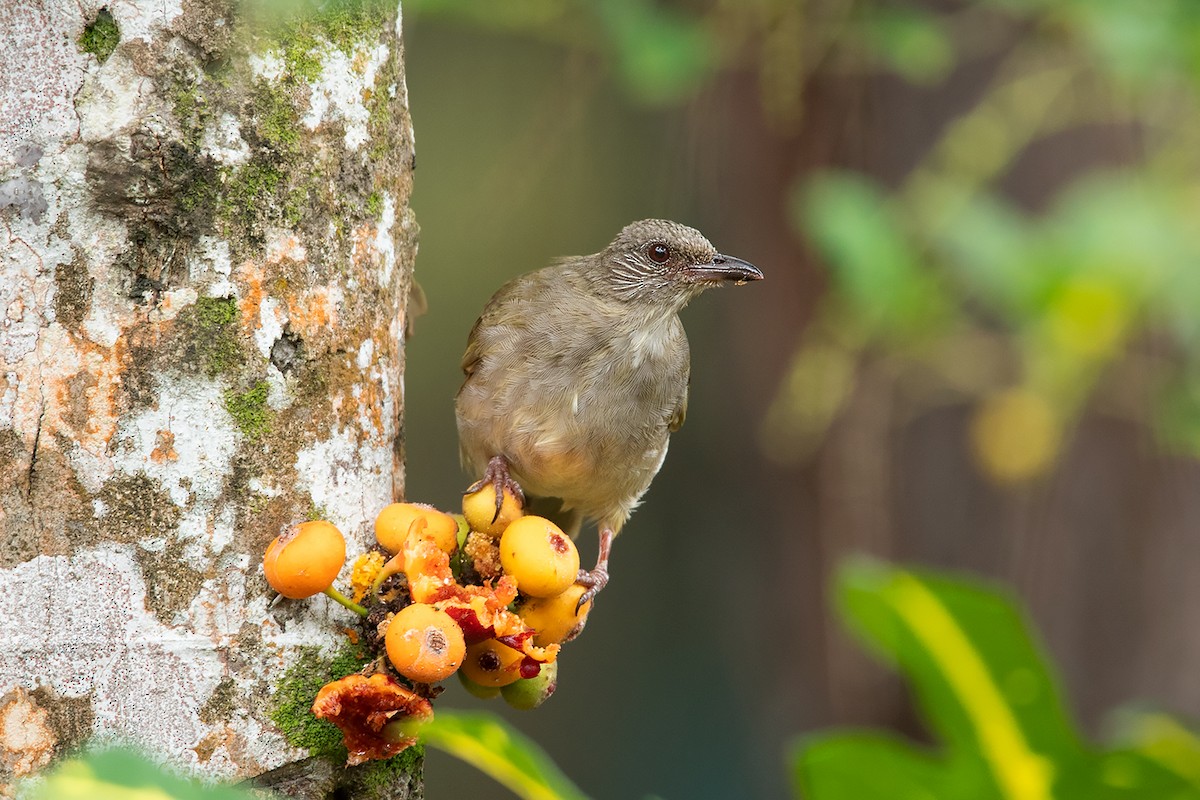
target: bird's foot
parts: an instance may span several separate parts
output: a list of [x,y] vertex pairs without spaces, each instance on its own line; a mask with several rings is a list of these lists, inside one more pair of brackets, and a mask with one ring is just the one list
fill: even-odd
[[591,570],[580,570],[575,583],[588,587],[577,601],[575,612],[577,616],[583,607],[594,600],[595,596],[609,583],[609,574],[607,569],[598,565],[597,567]]
[[504,493],[506,489],[515,496],[523,509],[527,505],[524,493],[517,481],[511,477],[508,463],[504,456],[494,456],[489,461],[482,479],[478,481],[468,488],[466,494],[470,494],[477,491],[490,483],[494,489],[495,499],[495,514],[492,522],[499,518],[503,502]]
[[595,597],[609,582],[608,562],[611,550],[614,533],[610,528],[602,527],[599,536],[599,550],[597,564],[592,570],[580,570],[575,583],[588,587],[577,602],[575,612],[577,616],[584,605],[593,601]]

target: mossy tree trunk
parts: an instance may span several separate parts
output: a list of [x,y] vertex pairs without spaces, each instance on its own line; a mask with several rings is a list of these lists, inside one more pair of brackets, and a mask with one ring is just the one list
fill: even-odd
[[344,530],[352,556],[367,544],[373,514],[403,492],[402,381],[406,308],[417,230],[409,209],[413,153],[397,3],[324,3],[322,13],[299,20],[254,24],[229,0],[47,0],[0,6],[0,118],[0,645],[0,787],[87,740],[128,742],[190,773],[240,780],[269,772],[292,793],[319,798],[343,784],[356,796],[419,796],[419,759],[407,759],[408,770],[349,771],[323,760],[296,765],[328,734],[280,711],[280,703],[345,656],[351,614],[323,597],[276,605],[260,571],[263,548],[288,522],[319,514]]

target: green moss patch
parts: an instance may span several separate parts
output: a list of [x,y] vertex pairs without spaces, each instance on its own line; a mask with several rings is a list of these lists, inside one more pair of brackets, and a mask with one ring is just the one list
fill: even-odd
[[279,153],[290,154],[295,151],[300,137],[299,124],[299,115],[289,93],[279,85],[260,80],[255,87],[254,103],[255,115],[255,130],[260,139]]
[[351,796],[367,798],[382,798],[395,796],[391,790],[412,780],[414,776],[420,775],[422,771],[424,750],[421,745],[413,745],[391,759],[371,761],[354,768],[353,774],[348,782],[356,792]]
[[169,94],[172,104],[172,109],[182,132],[184,145],[193,153],[200,150],[205,128],[210,121],[211,115],[210,104],[205,94],[206,89],[188,74],[175,80]]
[[327,520],[331,517],[328,510],[323,504],[310,503],[305,519],[309,521],[323,520]]
[[224,406],[244,435],[253,440],[257,439],[267,432],[273,417],[271,409],[267,407],[268,385],[265,381],[260,381],[245,391],[230,390],[225,393]]
[[376,34],[382,22],[394,9],[394,4],[377,0],[337,0],[317,5],[313,3],[282,31],[280,38],[283,43],[283,57],[290,73],[299,80],[312,81],[319,77],[321,69],[320,51],[325,41],[349,54],[356,43]]
[[383,204],[383,195],[378,191],[374,191],[367,197],[366,207],[369,215],[374,218],[378,218],[382,212]]
[[231,297],[216,298],[202,297],[195,302],[195,308],[199,324],[210,332],[216,329],[229,325],[236,319],[237,309],[237,304],[235,299]]
[[202,297],[191,307],[180,314],[179,321],[182,326],[194,325],[194,335],[188,338],[195,349],[195,356],[202,370],[210,377],[236,370],[241,366],[244,360],[235,323],[238,311],[236,298],[214,298]]
[[254,216],[265,205],[273,201],[275,193],[283,178],[281,171],[273,165],[260,160],[254,160],[237,169],[226,169],[225,174],[225,184],[218,203],[219,209],[226,214],[243,219]]
[[[407,148],[396,138],[400,128],[394,119],[395,109],[395,101],[386,91],[374,92],[368,102],[368,130],[371,142],[371,155],[373,159],[394,158]],[[389,86],[401,80],[402,61],[398,53],[392,53],[376,77],[376,86]]]
[[95,20],[84,28],[83,32],[78,40],[78,45],[83,52],[94,54],[102,65],[108,59],[116,48],[120,40],[120,32],[117,23],[107,8],[102,8],[98,13]]

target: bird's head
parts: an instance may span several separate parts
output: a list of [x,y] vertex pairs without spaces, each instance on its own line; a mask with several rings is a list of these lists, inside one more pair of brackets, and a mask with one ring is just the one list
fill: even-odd
[[594,281],[598,289],[625,302],[648,303],[660,308],[678,310],[703,290],[728,283],[739,284],[764,278],[762,272],[746,261],[719,253],[701,233],[693,228],[667,220],[649,219],[628,224],[597,257]]

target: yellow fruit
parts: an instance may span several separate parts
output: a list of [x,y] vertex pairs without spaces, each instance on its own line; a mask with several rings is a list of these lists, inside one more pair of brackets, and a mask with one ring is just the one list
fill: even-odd
[[519,591],[534,597],[552,597],[563,592],[576,580],[579,570],[579,554],[572,540],[551,521],[537,516],[525,516],[510,524],[501,538],[500,557],[504,571],[516,579]]
[[463,514],[471,529],[498,538],[511,522],[523,516],[523,511],[520,503],[512,492],[505,488],[499,516],[496,515],[495,500],[495,490],[492,484],[487,483],[480,489],[463,497]]
[[346,546],[344,537],[334,525],[325,521],[309,521],[292,525],[272,541],[265,552],[263,567],[268,583],[283,596],[294,599],[306,598],[328,589],[336,578],[345,561]]
[[393,617],[386,630],[385,645],[389,659],[400,674],[417,683],[435,683],[449,677],[463,664],[466,649],[462,630],[447,613],[427,604],[415,603],[404,608]]
[[540,647],[573,639],[583,628],[592,605],[590,601],[583,605],[576,616],[576,604],[586,588],[579,584],[573,584],[560,594],[549,598],[530,598],[518,609],[518,613],[524,623],[536,632],[533,642]]
[[501,687],[521,679],[520,667],[524,658],[523,654],[493,639],[489,639],[473,645],[467,649],[465,659],[461,668],[462,674],[477,685],[485,687]]
[[452,554],[458,546],[458,522],[450,515],[442,512],[427,504],[409,503],[394,503],[385,507],[378,516],[374,525],[377,540],[385,549],[394,554],[401,550],[414,520],[422,517],[427,523],[421,535],[433,541],[440,550]]

